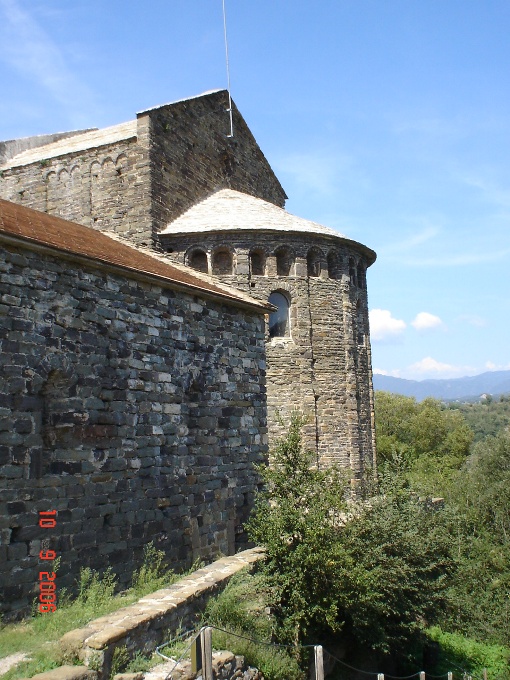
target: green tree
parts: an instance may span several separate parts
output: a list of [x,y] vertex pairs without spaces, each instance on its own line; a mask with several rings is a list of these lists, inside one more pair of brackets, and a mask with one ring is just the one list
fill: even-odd
[[396,457],[405,463],[406,474],[415,490],[423,495],[444,495],[457,478],[458,471],[467,458],[473,438],[473,433],[461,413],[447,408],[435,399],[426,399],[419,403],[413,398],[382,392],[376,392],[375,403],[377,455],[380,469],[384,470],[389,461]]
[[287,437],[278,442],[272,454],[272,467],[258,467],[265,484],[264,490],[257,496],[255,510],[247,525],[251,540],[267,548],[264,572],[269,588],[272,609],[277,627],[275,631],[278,638],[297,644],[305,639],[311,631],[324,626],[333,631],[339,630],[341,626],[336,598],[332,596],[338,584],[338,566],[337,543],[338,527],[343,523],[347,508],[346,497],[348,485],[345,474],[334,467],[322,470],[312,466],[315,457],[312,451],[304,451],[301,445],[300,430],[305,421],[293,414]]
[[459,570],[449,594],[450,600],[448,623],[449,628],[488,642],[510,645],[510,509],[510,435],[501,434],[497,437],[490,437],[474,446],[472,454],[461,471],[460,482],[450,491],[450,502],[458,508],[458,521],[456,547]]
[[297,643],[322,640],[341,631],[383,653],[404,645],[418,632],[421,620],[433,618],[444,599],[447,577],[453,565],[449,555],[449,539],[440,522],[441,510],[432,511],[409,492],[394,473],[385,477],[379,489],[367,488],[372,492],[362,499],[353,500],[345,473],[333,467],[322,471],[312,466],[313,454],[302,449],[300,436],[301,419],[293,417],[288,437],[281,441],[273,452],[273,467],[260,469],[266,488],[257,498],[255,510],[248,525],[250,538],[266,548],[266,559],[263,567],[276,623],[275,635],[281,640]]

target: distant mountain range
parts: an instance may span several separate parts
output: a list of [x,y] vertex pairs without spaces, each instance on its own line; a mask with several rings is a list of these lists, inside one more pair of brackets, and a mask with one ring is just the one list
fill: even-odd
[[477,376],[465,377],[454,379],[434,379],[419,381],[402,379],[378,374],[373,374],[374,390],[381,390],[403,395],[415,397],[419,401],[427,397],[432,397],[443,400],[461,400],[472,401],[480,398],[483,394],[498,395],[510,393],[510,370],[486,372]]

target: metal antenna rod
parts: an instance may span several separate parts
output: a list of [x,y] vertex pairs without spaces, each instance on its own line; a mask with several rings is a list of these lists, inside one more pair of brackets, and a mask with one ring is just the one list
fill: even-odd
[[231,92],[230,77],[229,62],[228,47],[227,34],[226,17],[225,0],[222,0],[223,8],[224,37],[225,45],[226,62],[227,78],[227,86],[229,101],[229,107],[226,111],[229,113],[230,121],[230,134],[226,136],[231,139],[234,135],[233,126],[233,118],[232,105]]

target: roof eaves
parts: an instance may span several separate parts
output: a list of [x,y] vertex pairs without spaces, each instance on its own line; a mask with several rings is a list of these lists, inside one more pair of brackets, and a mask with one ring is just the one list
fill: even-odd
[[148,271],[113,262],[96,256],[91,256],[55,246],[46,244],[32,237],[0,231],[0,240],[6,243],[15,244],[21,243],[32,250],[43,253],[53,254],[57,253],[62,257],[68,260],[104,268],[110,271],[122,274],[128,273],[135,278],[139,278],[143,280],[155,281],[168,287],[185,292],[196,294],[209,299],[220,300],[225,303],[251,310],[255,310],[259,313],[266,313],[273,310],[273,305],[252,299],[247,300],[243,297],[218,290],[212,290],[187,282],[183,282]]

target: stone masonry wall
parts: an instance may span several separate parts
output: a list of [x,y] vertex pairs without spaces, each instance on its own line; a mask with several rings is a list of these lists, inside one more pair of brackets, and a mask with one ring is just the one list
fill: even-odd
[[90,127],[89,129],[70,131],[71,132],[56,133],[44,135],[39,135],[0,142],[0,165],[7,163],[11,158],[24,151],[46,145],[59,140],[76,136],[96,129]]
[[138,243],[151,244],[152,233],[149,215],[150,211],[149,170],[148,153],[143,146],[149,141],[146,132],[146,121],[141,121],[138,140],[132,139],[43,160],[27,165],[4,169],[0,177],[0,196],[7,200],[103,231],[113,231]]
[[[44,159],[44,145],[40,146],[41,160],[25,165],[4,168],[0,173],[0,197],[22,205],[105,231],[113,231],[138,244],[155,246],[155,235],[184,211],[216,190],[229,187],[261,198],[281,207],[285,204],[286,195],[241,115],[233,104],[235,138],[229,139],[228,95],[225,90],[149,110],[138,114],[135,134],[132,138]],[[54,136],[48,136],[48,142],[53,141]]]
[[[71,585],[82,566],[102,569],[111,564],[125,585],[149,540],[165,551],[176,568],[221,552],[229,554],[245,540],[241,527],[249,512],[258,480],[252,467],[266,456],[266,409],[263,317],[256,313],[163,287],[153,279],[127,276],[9,245],[1,250],[0,271],[0,534],[0,598],[4,612],[11,606],[27,608],[35,597],[39,570],[47,564],[38,560],[41,548],[52,548],[61,559],[57,574],[57,588]],[[49,530],[38,527],[38,511],[58,510],[56,528]]]
[[[207,254],[209,273],[214,271],[213,264],[217,252],[230,253],[230,272],[219,275],[221,281],[250,293],[253,298],[267,301],[271,292],[281,291],[290,302],[290,334],[284,338],[270,338],[266,331],[268,417],[270,442],[284,433],[277,414],[287,423],[293,410],[299,411],[307,417],[304,435],[306,445],[316,451],[318,460],[327,464],[334,462],[351,469],[356,477],[375,465],[372,380],[368,317],[368,305],[365,272],[372,258],[368,251],[354,242],[312,233],[305,234],[252,231],[160,236],[163,250],[173,250],[168,256],[175,262],[191,264],[193,251],[198,248]],[[287,247],[291,264],[288,276],[278,275],[276,253]],[[263,275],[254,274],[250,253],[258,253],[263,269]],[[308,266],[314,255],[315,271],[310,276]]]
[[229,139],[228,93],[224,90],[204,96],[198,97],[155,109],[139,115],[138,121],[144,116],[150,117],[150,139],[152,214],[154,229],[156,234],[193,205],[220,188],[231,188],[263,199],[280,207],[284,206],[286,196],[284,191],[237,108],[233,103],[234,137]]

